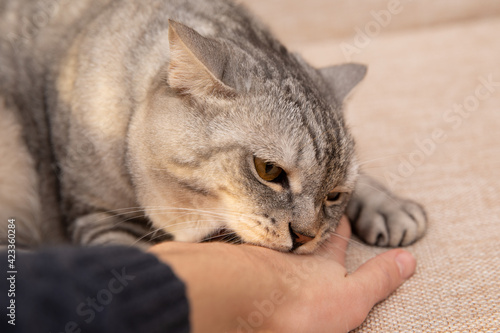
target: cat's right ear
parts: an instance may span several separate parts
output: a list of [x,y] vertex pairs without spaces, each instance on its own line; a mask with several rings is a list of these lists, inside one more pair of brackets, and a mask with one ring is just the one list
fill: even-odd
[[170,87],[177,90],[182,94],[202,97],[207,95],[230,96],[234,95],[234,90],[223,82],[222,78],[228,58],[227,51],[222,44],[214,40],[204,37],[194,30],[182,24],[169,19],[169,26],[168,33],[170,52],[170,62],[168,68],[168,83]]

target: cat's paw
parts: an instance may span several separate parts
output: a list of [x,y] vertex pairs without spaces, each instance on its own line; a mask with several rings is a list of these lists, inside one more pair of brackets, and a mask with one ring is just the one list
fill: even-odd
[[412,201],[395,196],[384,188],[372,182],[366,184],[361,184],[357,187],[352,199],[347,208],[347,214],[351,220],[353,227],[353,231],[365,242],[372,245],[393,247],[410,245],[424,235],[427,222],[427,218],[423,207]]

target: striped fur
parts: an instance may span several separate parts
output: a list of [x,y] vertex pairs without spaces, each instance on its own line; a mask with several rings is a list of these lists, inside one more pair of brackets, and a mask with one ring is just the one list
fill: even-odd
[[[7,96],[22,117],[26,142],[37,167],[42,213],[59,223],[68,240],[80,244],[102,244],[117,243],[142,245],[171,238],[182,241],[201,241],[223,229],[245,242],[287,251],[293,248],[290,229],[315,238],[295,251],[304,253],[312,251],[335,229],[356,183],[357,171],[353,141],[344,122],[341,110],[343,99],[364,75],[364,65],[346,65],[320,71],[308,65],[297,55],[291,53],[242,7],[228,0],[144,0],[81,0],[77,2],[54,2],[46,22],[35,27],[29,36],[20,18],[39,16],[40,6],[29,0],[7,0],[0,3],[0,64],[10,69],[0,80],[0,93]],[[259,178],[253,165],[254,156],[279,165],[287,174],[286,184],[265,183]],[[327,207],[324,203],[325,196],[333,189],[348,193],[339,204]]]

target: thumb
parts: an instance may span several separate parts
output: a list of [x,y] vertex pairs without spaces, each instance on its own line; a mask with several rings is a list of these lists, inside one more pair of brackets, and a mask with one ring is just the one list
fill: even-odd
[[416,267],[416,261],[412,254],[404,250],[398,249],[394,249],[379,255],[371,259],[358,268],[350,277],[351,281],[355,284],[354,288],[362,294],[357,296],[364,300],[364,303],[369,306],[368,311],[377,303],[385,299],[403,283],[404,281],[412,276]]

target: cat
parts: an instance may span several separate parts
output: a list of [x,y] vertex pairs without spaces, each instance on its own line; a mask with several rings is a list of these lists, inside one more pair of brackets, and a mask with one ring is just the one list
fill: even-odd
[[424,235],[427,219],[423,208],[415,202],[398,197],[359,170],[353,139],[343,118],[342,104],[351,91],[365,76],[366,66],[359,64],[342,64],[320,69],[313,68],[298,55],[289,51],[255,18],[241,5],[227,0],[107,0],[53,1],[3,0],[0,4],[0,130],[0,151],[2,155],[0,205],[3,233],[9,218],[16,218],[17,245],[27,247],[66,242],[81,245],[127,244],[143,247],[166,240],[198,242],[226,235],[232,240],[300,254],[313,252],[334,232],[342,215],[347,214],[357,235],[367,243],[382,246],[406,246]]

